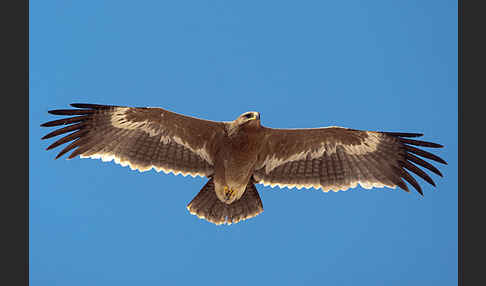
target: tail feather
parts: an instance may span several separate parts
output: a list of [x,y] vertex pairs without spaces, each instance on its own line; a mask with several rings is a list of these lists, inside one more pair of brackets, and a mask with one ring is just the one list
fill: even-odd
[[191,214],[195,215],[202,219],[206,219],[210,222],[217,224],[230,224],[251,218],[263,212],[263,206],[257,190],[254,184],[250,181],[242,197],[238,200],[229,205],[220,201],[215,193],[213,180],[212,177],[188,205],[187,208]]

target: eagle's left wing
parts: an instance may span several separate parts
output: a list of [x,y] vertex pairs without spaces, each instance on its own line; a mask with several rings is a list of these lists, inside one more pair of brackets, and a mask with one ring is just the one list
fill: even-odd
[[421,166],[441,176],[440,171],[431,164],[416,156],[417,155],[445,164],[446,162],[434,154],[424,151],[413,146],[438,148],[443,146],[434,143],[410,139],[406,137],[417,137],[423,135],[414,133],[397,133],[364,131],[338,127],[329,127],[310,129],[279,129],[265,128],[265,143],[253,176],[257,182],[266,185],[284,187],[311,188],[320,188],[324,191],[337,191],[355,187],[359,184],[363,187],[369,189],[373,187],[386,187],[394,188],[398,186],[408,192],[408,188],[402,178],[412,185],[422,195],[422,190],[418,183],[407,171],[411,171],[429,183],[435,186],[433,180],[421,169],[417,165]]
[[41,125],[45,127],[67,125],[44,136],[45,139],[71,132],[49,146],[47,150],[72,141],[57,155],[56,159],[69,151],[74,150],[68,158],[75,157],[101,159],[105,161],[113,160],[117,163],[141,171],[145,171],[152,168],[167,173],[171,172],[175,174],[209,176],[213,171],[214,142],[218,142],[217,138],[225,134],[223,123],[205,120],[179,114],[160,108],[128,107],[90,104],[71,104],[75,109],[53,110],[48,112],[55,115],[66,115],[70,117],[48,122]]

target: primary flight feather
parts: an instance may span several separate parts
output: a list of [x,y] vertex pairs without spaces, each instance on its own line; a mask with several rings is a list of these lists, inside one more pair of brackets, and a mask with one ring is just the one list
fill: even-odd
[[152,169],[169,173],[209,177],[208,181],[187,207],[190,213],[216,224],[231,224],[256,216],[264,210],[255,183],[290,188],[319,188],[326,192],[344,190],[360,185],[365,188],[398,187],[408,192],[407,182],[423,195],[421,186],[409,172],[413,173],[435,187],[434,181],[422,168],[441,176],[441,172],[433,165],[420,157],[444,164],[444,159],[416,147],[441,148],[439,144],[412,139],[423,135],[416,133],[381,132],[357,130],[339,127],[330,127],[307,129],[275,129],[262,126],[259,112],[245,112],[232,122],[220,122],[205,120],[179,114],[160,108],[130,107],[76,103],[71,105],[74,109],[50,110],[51,114],[69,116],[40,125],[46,127],[68,125],[45,135],[42,140],[72,132],[51,144],[46,150],[71,142],[57,155],[56,159],[72,150],[69,159],[77,156],[115,162],[134,170],[145,171]]

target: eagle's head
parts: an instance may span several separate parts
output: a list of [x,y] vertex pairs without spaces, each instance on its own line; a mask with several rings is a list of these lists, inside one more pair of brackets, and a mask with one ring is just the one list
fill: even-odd
[[246,112],[240,115],[236,120],[240,126],[241,125],[250,122],[252,122],[259,123],[260,119],[260,115],[258,112],[252,111],[248,111],[250,112]]
[[229,123],[228,127],[229,135],[232,135],[236,133],[240,128],[244,126],[253,127],[259,127],[260,125],[260,114],[257,112],[253,111],[249,111],[242,114],[237,118],[233,121]]

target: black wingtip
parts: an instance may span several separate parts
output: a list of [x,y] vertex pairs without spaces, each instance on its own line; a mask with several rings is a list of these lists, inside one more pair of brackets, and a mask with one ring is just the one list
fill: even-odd
[[71,103],[70,106],[72,107],[86,109],[105,109],[111,107],[110,105],[95,104],[83,103]]
[[433,148],[443,148],[443,145],[436,143],[424,141],[419,140],[407,139],[403,138],[399,138],[400,142],[411,145],[426,147]]
[[427,169],[440,176],[441,177],[443,177],[443,174],[434,166],[430,163],[410,153],[407,153],[406,156],[407,160],[417,164]]
[[425,134],[419,133],[415,133],[397,132],[381,132],[383,133],[391,136],[398,137],[420,137],[424,135]]
[[447,162],[438,156],[426,151],[408,145],[404,145],[405,150],[408,152],[410,152],[418,155],[435,161],[447,165]]
[[49,110],[48,113],[55,115],[83,115],[92,114],[97,111],[96,110],[90,109],[60,109],[56,110]]
[[70,105],[71,107],[80,108],[86,108],[84,107],[88,104],[80,103],[71,103]]

